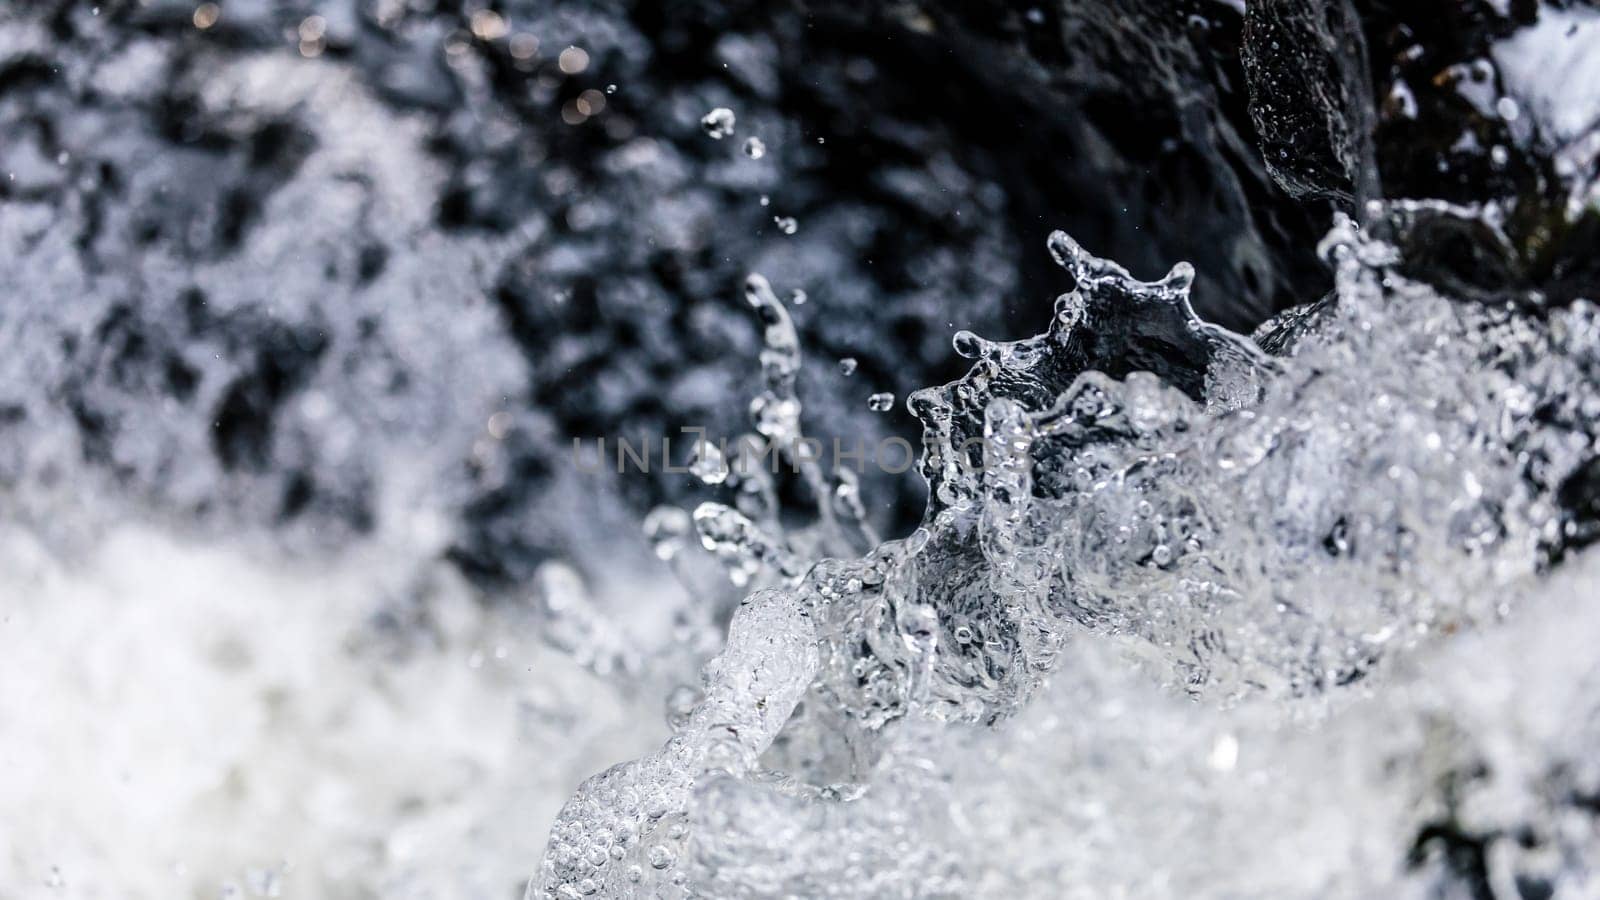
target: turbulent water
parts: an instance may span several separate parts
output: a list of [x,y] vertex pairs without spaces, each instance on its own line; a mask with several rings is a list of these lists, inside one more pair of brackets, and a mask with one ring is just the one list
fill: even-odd
[[[1436,896],[1463,866],[1502,896],[1588,896],[1600,889],[1600,838],[1592,808],[1600,783],[1591,743],[1600,725],[1600,663],[1587,648],[1600,623],[1590,603],[1600,583],[1587,557],[1543,578],[1550,559],[1593,536],[1558,496],[1591,458],[1600,421],[1600,310],[1585,300],[1540,316],[1453,301],[1399,273],[1396,246],[1340,217],[1320,248],[1337,277],[1333,295],[1242,336],[1200,321],[1189,306],[1190,267],[1146,283],[1055,232],[1048,249],[1075,280],[1043,335],[1005,344],[962,333],[956,348],[976,361],[963,379],[909,398],[925,429],[922,464],[933,497],[918,531],[851,558],[850,482],[815,485],[815,524],[785,527],[770,506],[740,512],[709,502],[693,515],[702,540],[756,589],[734,610],[725,643],[662,749],[586,780],[555,822],[533,896]],[[768,319],[768,390],[755,407],[759,420],[799,361],[782,308],[756,277],[751,301]],[[1404,231],[1420,210],[1403,203],[1369,208],[1369,231]],[[793,408],[787,421],[761,429],[797,448]]]
[[[1583,0],[1048,0],[1042,3],[657,0],[44,0],[0,10],[0,898],[243,898],[1293,897],[1542,900],[1600,896],[1600,273],[1600,12]],[[654,442],[651,473],[582,466],[600,438]]]

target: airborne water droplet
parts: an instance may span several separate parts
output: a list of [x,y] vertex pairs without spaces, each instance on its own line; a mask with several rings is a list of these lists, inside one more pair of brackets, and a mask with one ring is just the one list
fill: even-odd
[[848,376],[852,375],[856,370],[858,366],[857,360],[852,357],[844,357],[839,360],[838,367],[841,374]]
[[692,520],[687,512],[677,507],[663,505],[655,508],[647,515],[643,523],[644,537],[651,543],[654,554],[661,560],[670,560],[682,549],[686,537],[693,528]]
[[736,122],[734,113],[726,107],[718,107],[713,109],[701,119],[701,125],[706,134],[712,138],[719,140],[733,134]]
[[691,473],[704,483],[710,485],[722,484],[728,479],[729,471],[723,452],[717,445],[709,441],[703,440],[696,444],[693,459],[690,466]]
[[895,395],[891,392],[882,392],[873,394],[869,397],[868,402],[869,409],[876,412],[886,412],[892,408],[895,400]]
[[791,303],[796,306],[803,305],[808,301],[808,294],[802,289],[795,289],[791,295]]
[[759,137],[751,136],[744,141],[743,151],[746,156],[752,159],[760,159],[766,154],[766,147],[763,141]]
[[796,219],[792,217],[774,217],[774,222],[781,232],[787,235],[792,235],[796,233],[798,229],[798,223]]

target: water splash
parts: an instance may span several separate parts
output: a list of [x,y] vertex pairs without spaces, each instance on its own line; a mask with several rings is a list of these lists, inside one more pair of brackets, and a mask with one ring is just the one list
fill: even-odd
[[[1475,729],[1471,692],[1431,701],[1416,667],[1437,664],[1448,638],[1498,626],[1536,595],[1546,603],[1593,579],[1578,575],[1551,589],[1540,574],[1590,534],[1571,498],[1600,445],[1600,314],[1585,300],[1535,318],[1507,308],[1456,302],[1400,272],[1401,251],[1340,217],[1320,249],[1337,276],[1334,295],[1265,323],[1252,339],[1199,320],[1189,302],[1190,266],[1148,283],[1055,233],[1048,249],[1074,281],[1043,335],[1007,343],[959,332],[954,350],[974,363],[960,380],[913,393],[931,499],[920,528],[900,542],[845,530],[863,519],[855,481],[805,469],[819,507],[816,523],[791,533],[768,504],[758,518],[709,502],[693,515],[703,543],[740,583],[765,585],[736,616],[723,659],[707,669],[706,701],[662,752],[586,782],[557,823],[538,886],[541,896],[773,896],[1017,896],[1053,889],[1071,896],[1393,892],[1410,877],[1405,854],[1429,826],[1395,786],[1424,791],[1451,768],[1405,737],[1419,721],[1456,721]],[[798,346],[786,313],[763,278],[751,276],[746,295],[764,323],[763,390],[751,408],[757,429],[794,454],[799,441]],[[1295,826],[1251,785],[1267,781],[1296,809],[1344,808],[1350,817]],[[1405,762],[1385,777],[1310,775],[1326,745],[1354,772]],[[1416,210],[1398,204],[1372,210],[1399,243]],[[1219,828],[1171,816],[1173,795],[1185,810],[1223,806]],[[1221,839],[1268,848],[1262,864],[1217,849]],[[1191,851],[1151,875],[1162,841]],[[718,742],[707,720],[752,719]],[[673,845],[632,837],[667,821]],[[1600,707],[1561,692],[1587,716],[1600,720]],[[1291,720],[1323,729],[1308,735],[1280,731]],[[1383,700],[1344,713],[1363,694]]]

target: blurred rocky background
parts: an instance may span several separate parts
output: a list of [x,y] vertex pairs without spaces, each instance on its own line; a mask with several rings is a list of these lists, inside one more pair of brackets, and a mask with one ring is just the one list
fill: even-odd
[[[961,370],[948,341],[957,328],[1012,338],[1036,332],[1068,280],[1041,249],[1044,234],[1058,227],[1149,278],[1180,258],[1195,263],[1201,315],[1242,331],[1328,287],[1313,250],[1333,204],[1354,207],[1378,194],[1464,201],[1517,197],[1511,247],[1440,225],[1440,267],[1458,282],[1515,283],[1560,299],[1594,278],[1594,217],[1565,221],[1572,183],[1593,166],[1593,96],[1559,87],[1506,48],[1593,25],[1561,4],[1297,0],[1245,13],[1239,0],[1142,0],[1136,3],[532,2],[142,2],[13,4],[0,24],[0,237],[6,254],[0,423],[0,483],[78,494],[86,486],[180,520],[267,529],[301,545],[333,548],[425,494],[444,511],[448,558],[475,581],[497,589],[524,581],[540,560],[573,550],[566,482],[571,438],[670,436],[685,424],[736,435],[752,388],[758,333],[737,289],[746,271],[764,272],[792,303],[809,359],[803,393],[812,434],[917,438],[906,413],[873,414],[865,398],[945,381]],[[878,476],[865,489],[878,525],[900,531],[921,512],[919,482]],[[684,495],[688,477],[622,478],[613,491],[630,514]],[[712,141],[698,123],[715,106],[735,112],[735,133]],[[17,515],[49,518],[59,495],[35,505],[8,491]],[[1520,117],[1497,101],[1510,90],[1527,108]],[[758,160],[741,151],[752,136],[766,148]]]

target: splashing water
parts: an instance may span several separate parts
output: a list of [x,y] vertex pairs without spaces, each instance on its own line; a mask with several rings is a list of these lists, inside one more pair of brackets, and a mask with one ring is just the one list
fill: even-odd
[[[799,470],[817,507],[808,525],[778,515],[770,478],[732,463],[727,481],[755,500],[742,509],[702,503],[691,525],[736,584],[755,589],[733,615],[725,645],[665,748],[586,780],[560,814],[529,897],[985,896],[1432,896],[1465,878],[1448,842],[1468,839],[1485,848],[1480,876],[1492,885],[1541,884],[1586,897],[1599,887],[1600,830],[1584,798],[1597,796],[1600,668],[1586,649],[1600,632],[1591,603],[1600,567],[1575,551],[1598,535],[1577,495],[1593,474],[1600,417],[1600,312],[1586,300],[1538,315],[1453,300],[1400,274],[1398,245],[1420,210],[1400,203],[1370,208],[1368,230],[1341,216],[1320,249],[1337,276],[1334,293],[1242,336],[1199,320],[1189,304],[1190,266],[1146,283],[1056,232],[1048,249],[1074,281],[1042,335],[1007,343],[960,332],[954,349],[973,364],[960,380],[913,393],[931,499],[921,524],[906,540],[880,542],[866,525],[853,474],[827,472],[801,450],[798,341],[785,309],[759,275],[746,290],[766,332],[753,423]],[[678,555],[689,525],[680,510],[651,516],[658,556]]]

